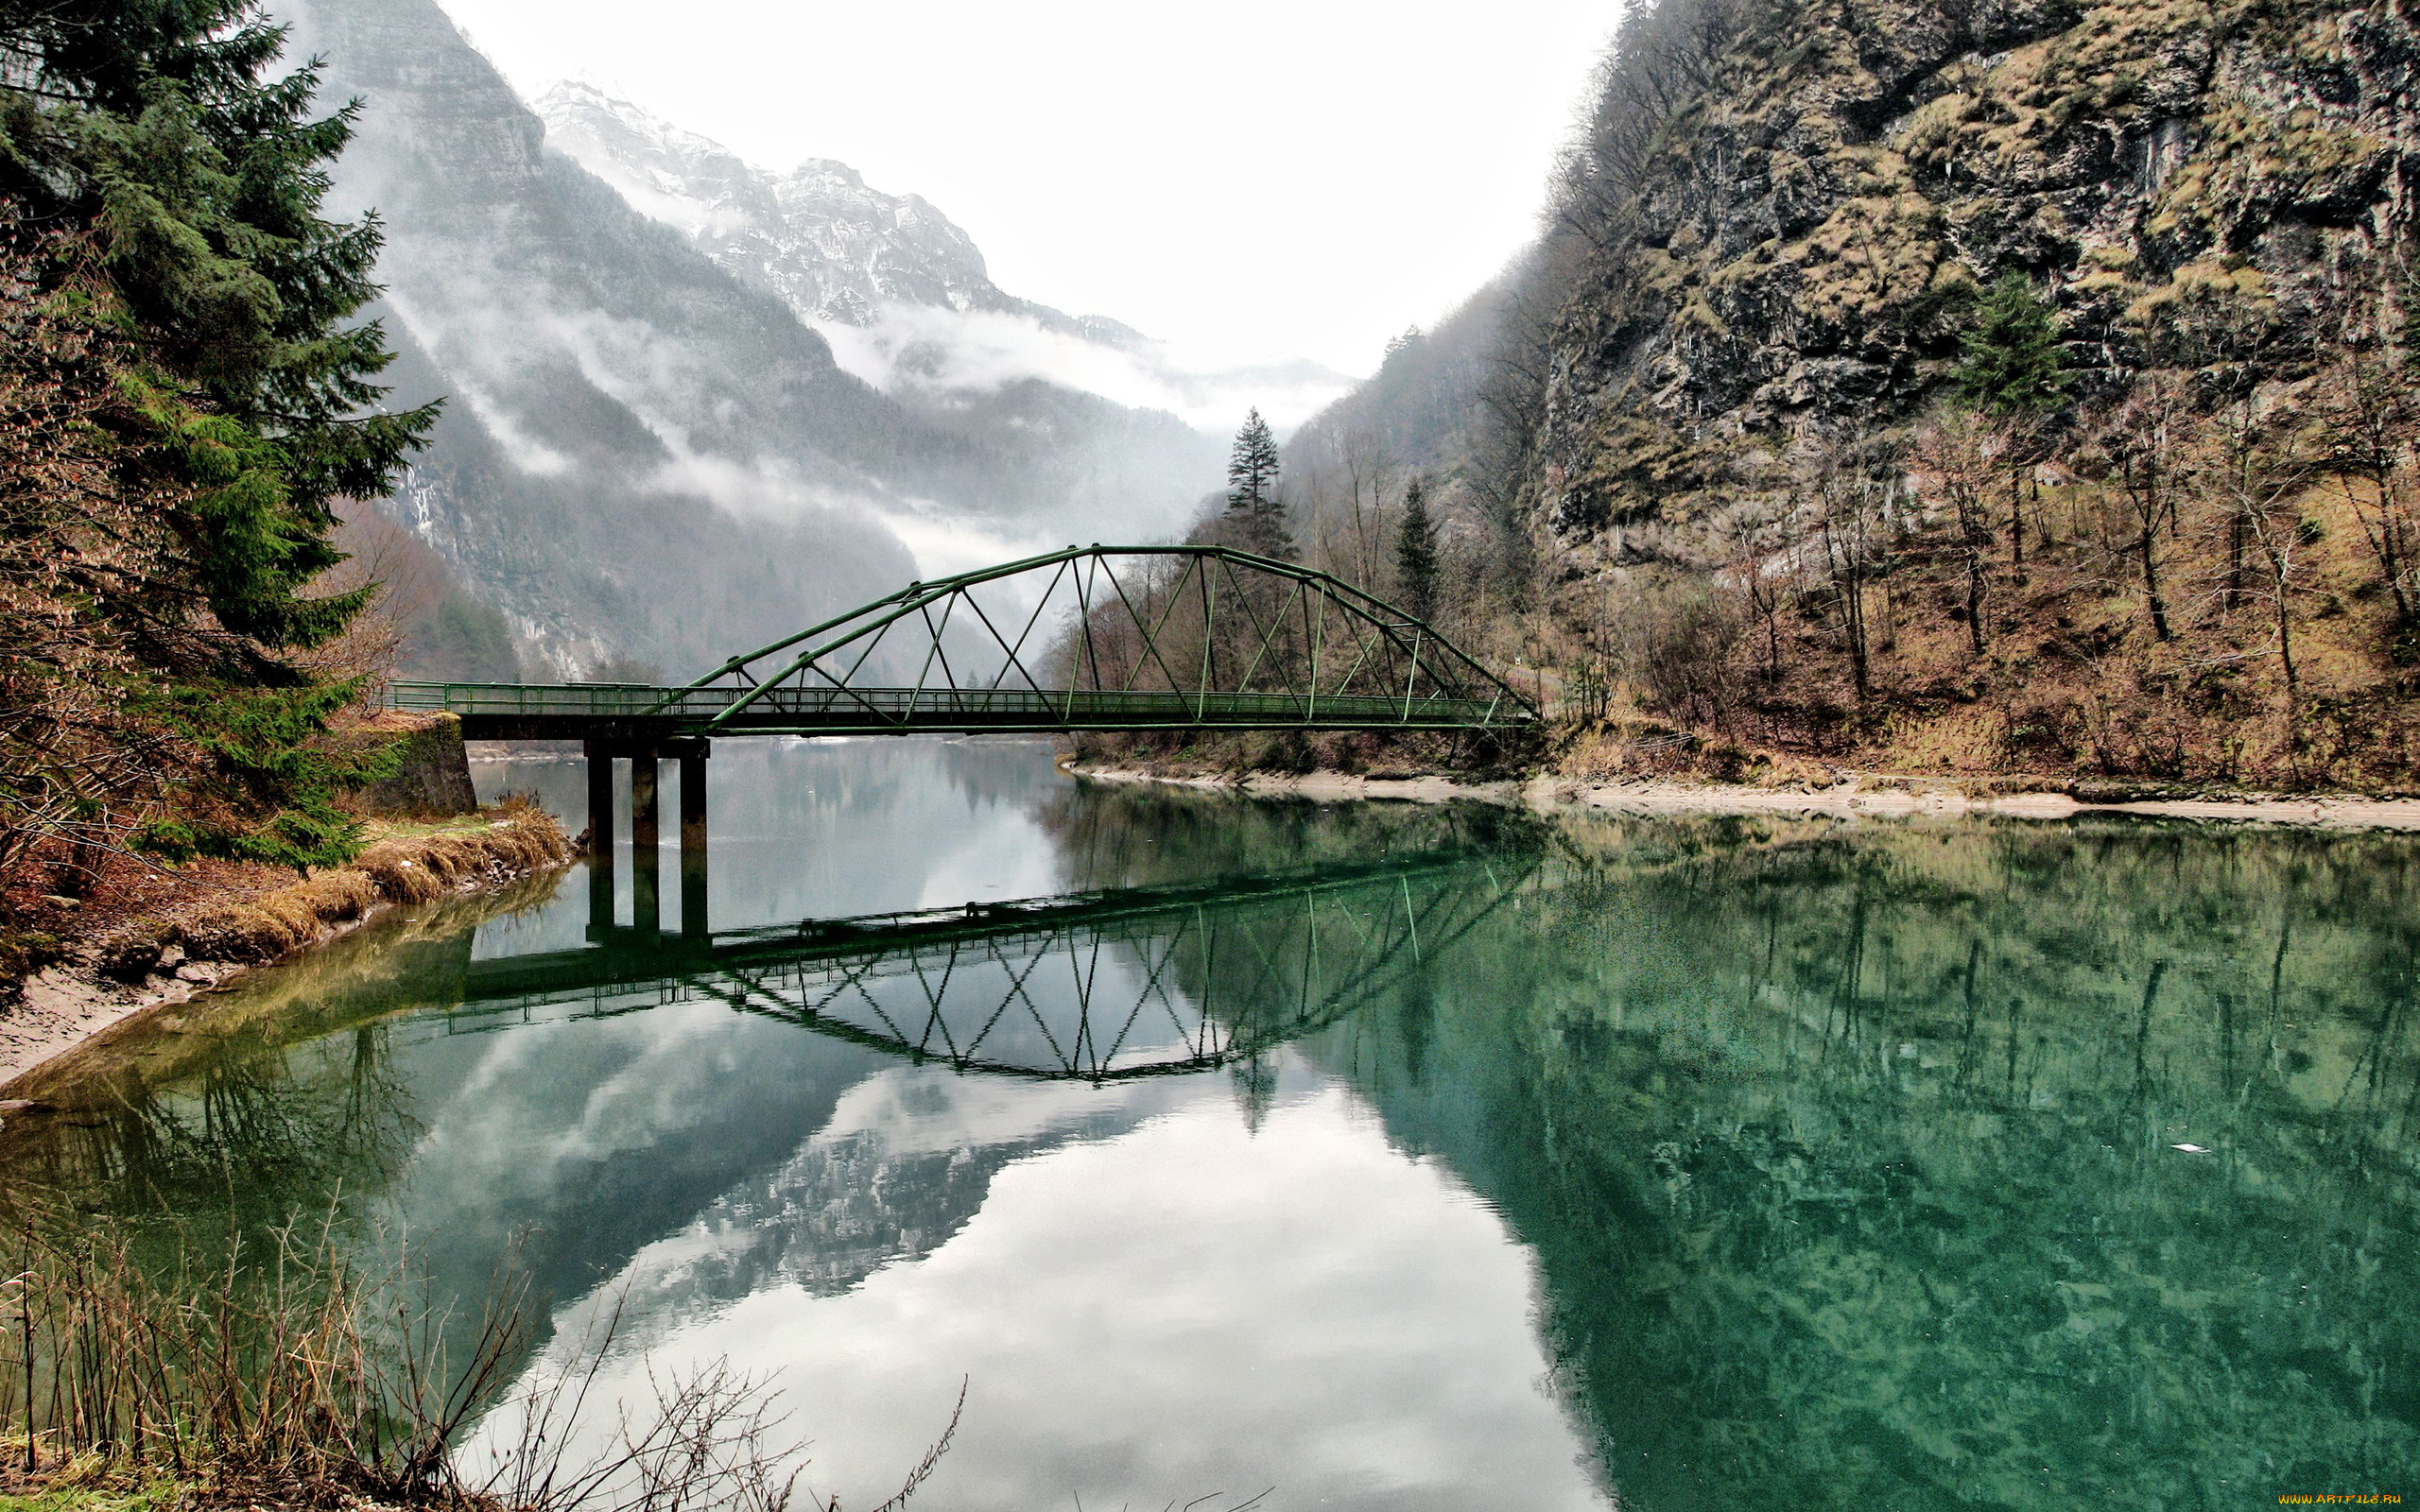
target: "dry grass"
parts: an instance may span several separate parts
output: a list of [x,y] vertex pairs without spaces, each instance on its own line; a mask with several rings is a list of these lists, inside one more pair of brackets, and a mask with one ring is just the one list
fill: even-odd
[[70,1484],[107,1469],[188,1480],[234,1477],[277,1487],[294,1502],[323,1505],[347,1491],[420,1501],[447,1488],[446,1446],[517,1356],[526,1297],[511,1291],[487,1319],[474,1358],[457,1374],[429,1351],[437,1318],[413,1305],[397,1277],[366,1276],[348,1259],[330,1222],[315,1237],[281,1231],[274,1254],[254,1259],[231,1242],[222,1260],[205,1263],[184,1247],[164,1277],[147,1272],[125,1239],[106,1230],[84,1233],[28,1212],[11,1236],[7,1384],[0,1399],[26,1456],[16,1467],[27,1478],[42,1474],[45,1451]]
[[190,958],[255,964],[271,960],[322,936],[330,927],[360,919],[381,902],[425,903],[469,885],[496,883],[569,862],[576,848],[558,823],[544,811],[523,803],[503,819],[485,816],[438,826],[388,826],[352,867],[323,871],[298,883],[243,899],[199,902],[172,919],[139,919],[100,938],[90,949],[95,964],[105,975],[134,980],[158,964],[168,946],[180,945]]
[[[234,1241],[207,1260],[184,1245],[160,1275],[121,1236],[52,1214],[19,1211],[0,1289],[0,1505],[73,1512],[82,1508],[442,1506],[488,1512],[838,1511],[837,1503],[797,1493],[805,1440],[790,1434],[771,1385],[714,1362],[687,1370],[649,1371],[652,1403],[591,1400],[623,1320],[618,1304],[605,1312],[561,1364],[522,1374],[545,1308],[508,1262],[468,1332],[467,1359],[447,1358],[448,1309],[432,1303],[399,1260],[384,1271],[362,1268],[333,1213],[309,1233],[288,1225],[267,1255],[245,1254]],[[466,1433],[493,1408],[512,1426],[475,1470],[458,1451]],[[958,1427],[955,1409],[943,1433],[883,1509],[897,1509],[932,1471]],[[597,1446],[575,1459],[575,1441]]]

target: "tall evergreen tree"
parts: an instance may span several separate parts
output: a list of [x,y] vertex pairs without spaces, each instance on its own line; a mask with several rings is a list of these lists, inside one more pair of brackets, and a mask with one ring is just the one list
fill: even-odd
[[1979,301],[1974,324],[1962,335],[1962,355],[1953,374],[1963,396],[1978,408],[1998,419],[2036,419],[2054,412],[2064,404],[2067,378],[2053,309],[2036,295],[2027,277],[2012,271],[1996,281]]
[[2011,272],[1996,280],[1979,301],[1976,320],[1962,338],[1962,357],[1952,375],[1966,401],[2002,423],[2007,438],[2003,453],[2008,470],[2011,562],[2021,583],[2024,556],[2021,488],[2024,470],[2037,455],[2028,443],[2042,420],[2056,412],[2065,402],[2067,375],[2052,308],[2036,295],[2024,275]]
[[[372,592],[313,595],[306,585],[338,559],[332,498],[383,496],[434,420],[434,406],[383,413],[375,376],[390,359],[379,325],[353,318],[372,296],[378,227],[322,218],[328,164],[351,137],[354,108],[316,112],[317,65],[276,72],[285,35],[252,0],[0,0],[0,232],[9,270],[82,361],[104,454],[91,459],[113,497],[93,508],[147,522],[111,562],[57,590],[108,653],[78,662],[79,679],[112,668],[110,698],[145,730],[107,727],[150,754],[112,768],[147,772],[172,800],[140,804],[153,846],[309,865],[348,854],[358,831],[331,803],[345,764],[315,752],[310,738],[354,690],[315,681],[296,657],[343,631]],[[41,811],[63,737],[33,714],[0,731],[0,824]],[[3,670],[13,693],[62,674],[31,649]],[[92,540],[54,519],[19,516],[0,527],[21,548],[49,530]]]
[[1281,466],[1277,446],[1268,425],[1253,406],[1234,440],[1228,471],[1227,517],[1238,526],[1246,548],[1262,556],[1290,559],[1295,549],[1277,490]]
[[1398,607],[1424,623],[1433,619],[1436,609],[1439,559],[1436,526],[1426,506],[1425,480],[1416,472],[1407,485],[1403,516],[1399,526],[1396,556],[1396,587]]

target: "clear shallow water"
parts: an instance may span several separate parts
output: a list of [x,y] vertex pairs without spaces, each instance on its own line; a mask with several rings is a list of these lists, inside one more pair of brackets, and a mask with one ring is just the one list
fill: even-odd
[[[2280,1491],[2419,1491],[2419,1040],[2411,1024],[2420,850],[2406,839],[2100,824],[2008,826],[1710,820],[1538,822],[1478,810],[1269,803],[1068,782],[1033,745],[727,746],[714,757],[713,923],[725,932],[840,915],[1123,887],[1115,907],[917,937],[772,944],[744,962],[589,947],[586,879],[392,921],[258,980],[120,1067],[77,1120],[9,1130],[8,1165],[104,1208],[257,1227],[334,1201],[357,1224],[409,1233],[439,1289],[475,1297],[514,1242],[555,1310],[533,1370],[574,1348],[595,1309],[627,1297],[617,1385],[657,1363],[718,1358],[780,1378],[814,1445],[810,1482],[866,1506],[892,1489],[968,1387],[959,1439],[917,1503],[953,1509],[1141,1505],[1276,1488],[1262,1507],[2065,1507],[2090,1498],[2172,1508],[2273,1505]],[[579,768],[526,763],[480,774],[578,811]]]

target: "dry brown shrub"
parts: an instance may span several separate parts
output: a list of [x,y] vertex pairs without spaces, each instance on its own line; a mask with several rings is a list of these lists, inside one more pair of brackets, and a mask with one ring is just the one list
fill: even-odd
[[541,811],[530,811],[518,816],[509,826],[464,833],[441,834],[386,841],[370,848],[356,860],[356,868],[370,876],[385,896],[406,902],[429,902],[464,881],[560,864],[570,859],[574,848],[557,821]]
[[373,879],[354,868],[321,873],[287,892],[309,909],[314,918],[324,922],[357,919],[379,901],[379,893]]
[[300,888],[286,888],[253,900],[251,905],[274,919],[299,942],[317,936],[321,918],[306,899],[300,895]]
[[475,869],[475,856],[472,850],[460,841],[449,836],[434,836],[418,842],[415,858],[420,865],[449,885],[461,881]]
[[230,903],[207,907],[182,924],[178,933],[186,952],[195,958],[239,962],[258,962],[273,959],[298,943],[297,934],[279,919],[252,904]]
[[511,828],[490,831],[486,842],[512,865],[525,868],[567,863],[577,850],[570,837],[552,816],[535,809],[521,816]]
[[409,848],[399,842],[389,842],[369,848],[356,860],[356,868],[371,877],[383,896],[402,902],[423,902],[436,899],[447,889],[444,882],[414,857]]

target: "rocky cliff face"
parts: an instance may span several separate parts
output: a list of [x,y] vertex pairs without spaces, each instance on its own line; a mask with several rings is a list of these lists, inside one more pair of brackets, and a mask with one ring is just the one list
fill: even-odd
[[2419,37],[2400,6],[2313,7],[2269,0],[1824,0],[1803,7],[1740,5],[1718,17],[1731,28],[1658,130],[1620,201],[1575,212],[1598,246],[1554,335],[1528,494],[1532,518],[1567,575],[1690,551],[1689,534],[1766,466],[1806,440],[1905,421],[1938,391],[1954,354],[1962,294],[2004,272],[2021,271],[2049,293],[2087,395],[2143,367],[2179,360],[2173,343],[2194,339],[2194,312],[2230,300],[2269,320],[2256,361],[2288,371],[2322,339],[2354,334],[2400,305],[2398,248],[2410,230]]

